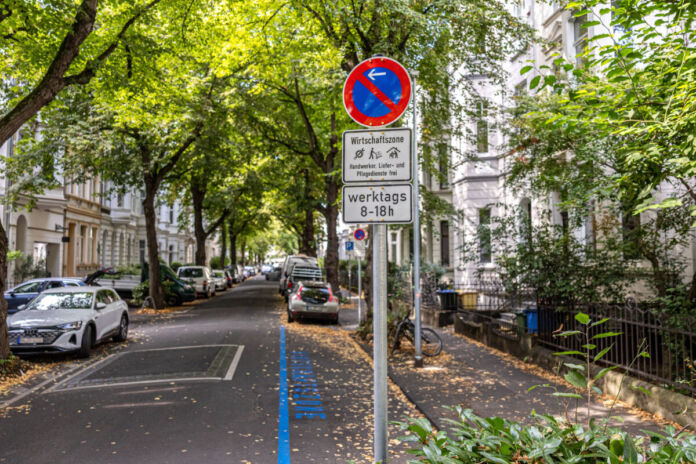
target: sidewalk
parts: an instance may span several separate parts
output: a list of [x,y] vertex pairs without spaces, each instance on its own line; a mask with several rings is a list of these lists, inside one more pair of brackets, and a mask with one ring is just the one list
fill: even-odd
[[[434,358],[425,358],[423,369],[413,369],[413,351],[401,351],[389,358],[389,376],[426,417],[439,428],[446,428],[442,418],[455,418],[453,412],[446,409],[447,406],[462,406],[483,417],[496,416],[527,423],[532,412],[557,416],[567,415],[574,420],[576,416],[575,399],[569,405],[566,399],[551,396],[554,391],[570,391],[564,380],[536,366],[524,362],[455,333],[451,327],[437,330],[443,341],[443,353]],[[652,415],[617,405],[613,410],[598,399],[593,399],[591,413],[594,418],[618,417],[611,423],[638,435],[643,430],[658,430],[662,427]],[[354,330],[357,324],[357,310],[349,307],[341,310],[340,323],[343,330]],[[587,420],[587,407],[585,401],[581,401],[577,409],[577,420],[584,424]],[[528,391],[533,386],[549,384],[553,388],[538,388]],[[401,420],[398,416],[389,420]]]

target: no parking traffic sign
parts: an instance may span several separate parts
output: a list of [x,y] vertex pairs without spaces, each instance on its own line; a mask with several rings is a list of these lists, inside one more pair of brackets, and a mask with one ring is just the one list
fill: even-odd
[[362,62],[355,67],[346,80],[343,93],[345,108],[352,119],[359,124],[368,127],[378,127],[390,124],[397,120],[403,113],[408,106],[411,96],[412,87],[411,80],[405,68],[395,60],[384,57],[375,57]]

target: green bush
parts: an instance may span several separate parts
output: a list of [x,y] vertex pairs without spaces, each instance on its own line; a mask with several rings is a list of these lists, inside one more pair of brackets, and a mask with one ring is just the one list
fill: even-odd
[[140,275],[141,273],[141,266],[138,264],[127,264],[125,265],[118,266],[117,265],[116,270],[119,274],[128,275]]
[[[149,295],[149,280],[146,280],[135,287],[132,292],[133,297],[131,303],[138,305],[142,305],[145,300]],[[172,289],[174,282],[164,281],[163,283],[165,294],[165,299],[168,303],[177,297],[176,293]]]
[[178,262],[172,262],[170,265],[171,269],[175,272],[177,272],[178,268],[182,266],[182,263]]
[[435,431],[426,419],[420,418],[397,424],[408,434],[400,439],[418,445],[409,452],[420,458],[417,462],[428,463],[497,463],[502,464],[525,463],[563,463],[586,464],[607,463],[611,464],[648,462],[657,464],[678,463],[696,463],[696,436],[683,432],[678,432],[672,427],[666,427],[662,433],[646,431],[647,438],[636,438],[624,431],[592,421],[588,427],[566,423],[546,415],[533,415],[531,425],[522,424],[497,417],[481,418],[470,410],[455,407],[459,420],[445,420],[451,427],[451,432]]
[[[210,259],[210,268],[213,269],[221,269],[221,261],[219,256],[216,256]],[[225,263],[226,265],[230,263],[230,262],[229,258],[225,258]]]

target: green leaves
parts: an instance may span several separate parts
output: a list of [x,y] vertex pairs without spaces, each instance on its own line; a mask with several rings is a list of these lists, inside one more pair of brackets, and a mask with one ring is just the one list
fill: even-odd
[[590,320],[590,317],[586,314],[581,312],[575,315],[575,319],[582,324],[585,325],[589,324]]
[[574,386],[583,390],[587,388],[587,380],[578,370],[572,370],[566,373],[564,377],[568,382]]
[[[664,433],[646,431],[650,441],[637,439],[617,428],[605,427],[593,423],[585,428],[577,424],[567,424],[548,416],[533,415],[525,425],[500,418],[480,418],[468,410],[456,409],[458,420],[444,420],[449,424],[448,431],[435,434],[421,419],[411,419],[407,422],[397,423],[400,429],[409,434],[399,439],[416,446],[408,452],[423,463],[474,463],[493,462],[501,464],[528,462],[591,464],[602,462],[613,464],[648,462],[655,464],[674,464],[684,462],[693,462],[696,457],[696,437],[687,433],[674,436],[675,430],[667,428]],[[556,397],[578,399],[578,395],[570,393],[557,393]]]

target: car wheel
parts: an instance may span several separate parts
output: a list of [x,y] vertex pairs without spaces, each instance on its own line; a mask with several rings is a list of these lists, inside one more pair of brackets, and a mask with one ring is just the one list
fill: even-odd
[[170,295],[167,299],[167,304],[170,306],[179,306],[182,304],[182,300],[181,296],[177,295]]
[[82,336],[81,345],[78,353],[80,357],[84,358],[89,357],[93,344],[93,328],[91,325],[87,325],[84,331]]
[[287,322],[290,323],[294,322],[294,318],[290,311],[288,309],[287,314]]
[[334,315],[330,319],[333,324],[338,324],[339,320],[339,316],[338,313]]
[[128,333],[129,323],[127,316],[123,314],[120,321],[118,334],[112,339],[116,342],[122,342],[126,341]]

